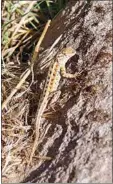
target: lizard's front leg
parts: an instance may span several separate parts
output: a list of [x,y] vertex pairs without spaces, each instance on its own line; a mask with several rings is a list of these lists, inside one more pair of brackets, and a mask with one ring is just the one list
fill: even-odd
[[60,70],[62,77],[69,78],[76,78],[77,74],[71,74],[66,72],[65,64],[64,66],[63,64],[60,68]]

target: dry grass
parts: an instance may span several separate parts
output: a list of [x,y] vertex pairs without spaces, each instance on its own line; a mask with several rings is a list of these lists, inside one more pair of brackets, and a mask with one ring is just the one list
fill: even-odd
[[[50,0],[36,1],[8,1],[4,0],[2,3],[2,67],[2,103],[11,96],[7,103],[3,106],[2,117],[2,182],[18,182],[21,178],[26,167],[27,162],[29,159],[30,154],[33,143],[33,138],[34,132],[32,122],[33,118],[35,118],[35,114],[36,110],[34,110],[34,114],[31,113],[31,104],[33,104],[32,109],[36,109],[38,100],[40,95],[38,89],[39,91],[39,84],[34,81],[33,72],[31,76],[30,74],[31,72],[30,67],[33,60],[33,53],[37,52],[37,50],[34,51],[37,41],[38,42],[48,18],[53,18],[64,5],[64,1],[54,1]],[[19,87],[19,89],[15,88],[25,76],[27,76]],[[56,43],[54,43],[52,47],[48,50],[50,54],[51,50]],[[41,42],[38,46],[38,51],[40,46]],[[10,95],[14,89],[13,95]],[[45,57],[43,61],[47,61]],[[51,8],[53,4],[53,9]],[[45,16],[45,12],[47,16]]]

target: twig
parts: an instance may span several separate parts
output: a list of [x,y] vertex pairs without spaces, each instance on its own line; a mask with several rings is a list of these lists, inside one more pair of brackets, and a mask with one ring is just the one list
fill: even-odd
[[42,42],[44,38],[49,26],[50,26],[51,20],[47,20],[49,21],[47,22],[43,31],[37,44],[35,48],[31,62],[31,68],[29,68],[20,81],[17,85],[12,91],[5,101],[3,102],[2,107],[2,111],[7,105],[7,104],[11,99],[14,95],[20,88],[23,84],[30,74],[31,73],[31,69],[33,66],[35,62],[38,55],[39,49]]

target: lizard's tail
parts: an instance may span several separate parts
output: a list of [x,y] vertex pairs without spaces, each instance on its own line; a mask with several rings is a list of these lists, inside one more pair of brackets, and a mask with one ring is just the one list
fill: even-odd
[[39,133],[40,129],[41,117],[38,116],[36,122],[36,127],[35,138],[32,149],[28,163],[28,167],[30,164],[31,162],[32,164],[32,160],[34,155],[39,143]]
[[32,159],[36,150],[37,147],[39,143],[39,139],[40,135],[39,136],[40,131],[39,133],[40,130],[41,118],[45,108],[46,108],[48,95],[46,95],[45,98],[44,98],[42,103],[37,113],[36,122],[35,137],[35,139],[31,153],[30,158],[28,162],[28,167],[32,161]]

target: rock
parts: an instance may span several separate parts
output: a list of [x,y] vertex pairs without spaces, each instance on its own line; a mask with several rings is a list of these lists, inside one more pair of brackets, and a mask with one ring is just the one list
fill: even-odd
[[40,147],[40,154],[53,158],[51,160],[41,161],[35,165],[35,169],[25,178],[23,182],[40,183],[112,183],[112,134],[111,130],[112,126],[111,120],[112,108],[112,63],[112,15],[112,1],[76,1],[70,0],[66,7],[56,18],[52,23],[50,27],[42,46],[46,49],[51,46],[54,41],[62,34],[62,36],[56,48],[61,47],[73,45],[79,55],[76,55],[71,59],[67,65],[67,70],[71,72],[78,72],[79,74],[75,80],[63,80],[60,85],[61,87],[61,94],[58,101],[59,111],[54,112],[54,119],[50,120],[44,119],[43,126],[45,125],[52,124],[51,125]]

